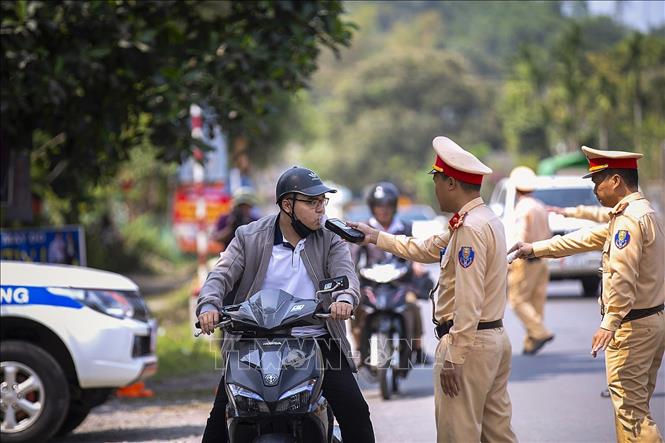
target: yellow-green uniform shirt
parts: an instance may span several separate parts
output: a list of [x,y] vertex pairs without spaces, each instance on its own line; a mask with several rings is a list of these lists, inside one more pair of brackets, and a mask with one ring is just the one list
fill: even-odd
[[391,235],[384,232],[379,233],[377,244],[380,248],[410,260],[426,263],[440,262],[439,286],[434,315],[438,322],[453,320],[454,324],[446,338],[449,342],[449,353],[446,360],[456,364],[464,364],[467,354],[474,342],[478,323],[498,320],[503,318],[506,304],[506,280],[507,268],[505,231],[503,225],[496,215],[486,206],[480,197],[466,204],[458,213],[463,217],[463,224],[455,230],[423,239]]
[[580,206],[564,208],[564,215],[567,217],[591,220],[600,223],[607,223],[610,219],[610,212],[607,208],[600,206],[594,206],[578,205]]
[[590,229],[584,229],[562,236],[556,236],[551,239],[533,243],[534,253],[537,257],[561,257],[592,250],[602,250],[602,272],[603,278],[601,302],[606,311],[600,327],[612,331],[618,329],[623,318],[632,309],[643,309],[657,306],[665,302],[665,236],[662,221],[658,219],[652,206],[638,191],[623,198],[610,212],[610,220],[606,225]]

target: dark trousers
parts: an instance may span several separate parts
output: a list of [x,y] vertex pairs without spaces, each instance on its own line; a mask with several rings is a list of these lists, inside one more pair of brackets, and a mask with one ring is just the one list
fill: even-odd
[[[370,443],[375,441],[368,405],[365,401],[346,359],[333,339],[327,337],[317,339],[322,352],[325,366],[325,372],[322,388],[323,394],[329,403],[338,422],[344,443]],[[228,437],[225,416],[228,399],[224,386],[225,379],[222,375],[217,391],[217,394],[205,428],[202,443],[209,443],[228,442]]]

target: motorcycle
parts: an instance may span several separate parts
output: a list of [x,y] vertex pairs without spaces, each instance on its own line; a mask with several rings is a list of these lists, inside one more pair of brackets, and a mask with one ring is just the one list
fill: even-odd
[[410,358],[412,349],[406,338],[406,324],[404,313],[407,308],[406,298],[407,288],[401,280],[409,271],[408,263],[396,257],[385,263],[379,263],[359,270],[364,293],[359,308],[363,310],[365,319],[360,348],[361,358],[361,365],[369,373],[371,381],[379,381],[382,398],[386,400],[390,399],[393,393],[398,392],[400,379],[405,378],[410,370]]
[[[322,394],[322,386],[324,375],[324,361],[317,341],[312,338],[296,338],[291,335],[291,327],[323,324],[330,314],[321,312],[321,295],[348,288],[348,280],[345,276],[321,281],[315,299],[300,299],[280,289],[267,289],[259,291],[240,304],[223,307],[220,311],[220,321],[214,328],[220,327],[229,334],[239,336],[227,354],[225,382],[225,387],[229,400],[226,413],[229,438],[231,442],[277,443],[316,442],[342,443],[339,428],[335,426],[332,410]],[[195,327],[200,328],[198,321]]]

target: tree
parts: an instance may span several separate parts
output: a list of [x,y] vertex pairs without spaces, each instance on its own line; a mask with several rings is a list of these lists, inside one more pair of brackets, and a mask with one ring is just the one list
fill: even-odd
[[414,175],[428,168],[434,159],[430,141],[437,135],[448,135],[467,147],[492,139],[492,134],[497,132],[493,116],[487,112],[490,99],[487,89],[471,72],[465,60],[456,54],[438,50],[422,50],[418,52],[395,49],[391,52],[379,54],[359,64],[338,81],[329,115],[329,143],[326,148],[312,151],[311,156],[316,158],[323,175],[360,191],[366,184],[383,179],[391,179],[406,186]]
[[[40,186],[62,197],[85,200],[93,184],[113,175],[120,163],[127,158],[131,147],[148,141],[157,148],[157,156],[166,161],[178,161],[191,150],[187,110],[192,101],[216,110],[221,124],[232,134],[262,134],[261,119],[272,110],[274,103],[284,102],[280,94],[296,91],[304,86],[315,68],[321,45],[336,50],[350,43],[352,26],[340,19],[343,9],[340,1],[220,2],[196,1],[119,1],[88,2],[69,1],[49,2],[23,1],[1,2],[1,108],[3,149],[31,151],[42,174]],[[75,205],[68,221],[75,221],[78,217]]]
[[511,75],[502,86],[501,97],[497,107],[501,116],[506,149],[515,157],[526,154],[540,158],[548,156],[550,152],[546,129],[547,113],[544,101],[548,79],[543,53],[532,46],[523,46],[520,53],[513,61]]

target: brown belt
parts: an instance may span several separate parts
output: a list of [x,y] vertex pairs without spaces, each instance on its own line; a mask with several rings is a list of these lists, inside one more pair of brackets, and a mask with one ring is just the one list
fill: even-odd
[[653,315],[664,310],[665,306],[663,303],[659,305],[654,307],[642,309],[634,309],[630,310],[628,314],[623,318],[621,322],[622,324],[626,322],[643,318]]
[[[448,334],[453,325],[453,321],[449,320],[435,326],[435,335],[438,340],[445,335]],[[503,326],[502,319],[488,322],[479,322],[478,325],[477,330],[482,330],[498,328]]]

